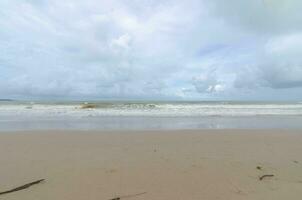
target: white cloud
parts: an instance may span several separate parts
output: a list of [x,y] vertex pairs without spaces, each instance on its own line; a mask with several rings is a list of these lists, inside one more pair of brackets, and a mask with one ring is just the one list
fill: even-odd
[[[84,1],[66,0],[29,0],[25,1],[13,0],[1,0],[0,5],[0,97],[36,97],[119,98],[220,98],[242,98],[243,94],[252,91],[257,98],[263,98],[262,88],[272,91],[282,89],[291,94],[291,88],[302,88],[302,60],[300,55],[302,40],[302,15],[298,9],[302,2],[297,0],[281,1],[262,0],[244,1],[231,0],[226,3],[220,0],[159,1],[151,0],[136,1],[120,0],[104,1],[88,0]],[[302,98],[302,93],[298,96]]]

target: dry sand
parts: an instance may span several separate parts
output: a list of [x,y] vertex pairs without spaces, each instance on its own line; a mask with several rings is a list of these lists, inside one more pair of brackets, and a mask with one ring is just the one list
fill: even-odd
[[[155,200],[212,200],[216,199],[231,200],[241,199],[266,200],[302,199],[302,131],[260,130],[197,130],[195,131],[150,131],[120,132],[116,131],[106,132],[55,131],[23,132],[0,133],[0,192],[38,179],[45,178],[45,182],[20,191],[0,196],[0,199],[11,200],[108,200],[115,197],[146,192],[142,195],[120,199]],[[276,176],[266,178],[260,181],[258,177],[265,174],[272,174]],[[257,169],[258,165],[262,169]]]

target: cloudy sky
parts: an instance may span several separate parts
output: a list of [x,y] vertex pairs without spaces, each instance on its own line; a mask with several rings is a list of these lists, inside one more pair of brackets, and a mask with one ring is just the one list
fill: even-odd
[[302,0],[185,0],[63,0],[0,0],[0,98],[39,99],[166,99],[203,100],[302,100]]

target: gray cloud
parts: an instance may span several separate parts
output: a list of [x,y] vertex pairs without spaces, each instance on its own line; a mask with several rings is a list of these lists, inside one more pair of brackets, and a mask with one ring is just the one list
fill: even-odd
[[227,4],[221,0],[210,1],[206,1],[208,6],[214,14],[216,16],[221,18],[221,20],[225,21],[232,26],[237,28],[241,31],[247,31],[256,34],[272,35],[285,33],[286,34],[292,31],[301,31],[302,27],[301,21],[302,22],[300,9],[302,5],[302,2],[298,0],[261,0],[247,1],[229,0]]
[[273,37],[266,42],[262,49],[259,49],[259,54],[253,55],[255,56],[253,65],[245,67],[241,72],[237,74],[237,79],[235,83],[235,87],[248,87],[252,88],[267,87],[275,89],[284,89],[289,88],[302,87],[302,59],[299,53],[302,49],[301,47],[302,43],[302,34],[296,34],[292,35],[285,35],[281,36]]

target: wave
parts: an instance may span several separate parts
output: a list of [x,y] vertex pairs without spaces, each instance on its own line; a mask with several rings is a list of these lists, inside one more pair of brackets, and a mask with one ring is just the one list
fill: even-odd
[[267,116],[276,115],[302,116],[302,104],[298,103],[290,103],[286,104],[276,103],[248,103],[235,103],[219,102],[211,103],[207,102],[203,103],[191,103],[187,102],[183,103],[172,103],[168,102],[162,103],[145,102],[141,103],[125,102],[107,102],[109,103],[100,102],[82,103],[84,102],[68,103],[19,103],[15,104],[0,104],[0,118],[19,116],[20,117],[29,117],[33,116],[42,117],[78,117],[82,118],[89,117],[124,116],[124,117],[131,116],[141,116],[164,117],[192,117],[215,116]]

